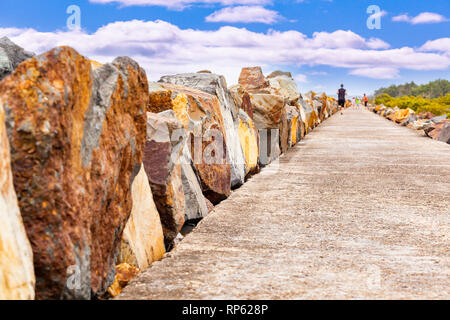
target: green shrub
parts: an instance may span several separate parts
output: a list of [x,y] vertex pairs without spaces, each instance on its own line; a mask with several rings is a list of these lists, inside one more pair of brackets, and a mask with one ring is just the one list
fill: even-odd
[[437,116],[445,114],[450,118],[450,94],[436,98],[432,99],[427,99],[420,96],[406,96],[394,98],[385,93],[376,97],[375,104],[383,104],[387,107],[393,108],[397,107],[401,109],[409,108],[413,110],[418,113],[421,112],[430,112]]

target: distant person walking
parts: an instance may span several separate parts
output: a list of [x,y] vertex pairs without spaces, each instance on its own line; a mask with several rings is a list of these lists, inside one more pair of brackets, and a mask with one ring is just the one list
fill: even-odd
[[366,94],[364,94],[364,100],[363,98],[365,107],[369,106],[368,105],[368,96],[367,98]]
[[342,116],[343,114],[343,110],[345,106],[346,96],[346,91],[343,84],[341,84],[341,88],[337,91],[338,97],[338,103],[341,113]]
[[352,102],[352,106],[355,107],[356,107],[356,99],[357,98],[353,97]]

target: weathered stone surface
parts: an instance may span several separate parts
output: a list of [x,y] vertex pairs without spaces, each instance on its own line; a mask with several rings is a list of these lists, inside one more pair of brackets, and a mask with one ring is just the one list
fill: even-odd
[[238,107],[235,102],[227,87],[226,81],[223,76],[210,73],[188,73],[162,77],[160,82],[180,85],[197,89],[208,93],[218,98],[223,119],[226,135],[226,149],[231,167],[231,185],[233,189],[240,186],[244,183],[245,175],[245,162],[243,152],[239,143],[239,138],[237,130],[237,125]]
[[311,105],[312,106],[314,113],[315,117],[314,118],[314,127],[315,127],[321,123],[320,115],[323,107],[322,103],[317,96],[312,100]]
[[32,250],[24,228],[13,184],[10,161],[10,148],[6,131],[5,122],[5,114],[0,101],[0,300],[17,300],[34,299],[35,294],[34,292],[35,280],[33,262]]
[[438,141],[441,141],[450,144],[450,120],[443,120],[432,126],[429,130],[426,130],[426,134],[430,137]]
[[306,133],[307,133],[315,127],[318,119],[317,115],[311,105],[311,104],[306,101],[307,100],[300,99],[297,105],[300,111],[302,119],[304,119],[305,123],[305,129]]
[[182,181],[183,189],[185,197],[185,221],[194,220],[203,218],[207,216],[209,212],[207,204],[208,200],[204,196],[200,185],[197,177],[191,166],[190,159],[189,162],[182,162]]
[[21,63],[12,75],[3,80],[0,86],[0,101],[7,111],[7,124],[11,145],[11,157],[15,186],[24,223],[33,248],[37,298],[44,299],[76,298],[84,299],[103,294],[114,280],[114,266],[123,231],[132,209],[131,184],[142,162],[142,151],[145,141],[145,108],[148,103],[148,88],[145,71],[129,58],[119,58],[92,71],[90,61],[69,47],[60,47]]
[[131,280],[135,278],[139,274],[141,270],[127,263],[123,263],[116,267],[116,272],[115,279],[112,285],[108,289],[108,293],[113,297],[118,296],[121,292],[128,284]]
[[270,88],[269,81],[265,78],[263,73],[261,67],[248,67],[242,69],[239,79],[239,84],[246,90],[250,92],[255,91],[261,90],[269,94]]
[[167,110],[173,110],[177,118],[183,125],[188,135],[189,152],[192,158],[194,167],[197,174],[200,179],[203,193],[211,202],[216,204],[229,196],[231,192],[231,169],[226,156],[226,142],[224,138],[226,136],[219,102],[217,98],[203,91],[199,90],[172,84],[155,83],[150,85],[150,100],[148,110],[157,113]]
[[402,126],[406,126],[410,124],[411,123],[413,123],[418,120],[418,118],[416,114],[414,113],[410,113],[407,117],[400,122],[400,123]]
[[258,161],[259,153],[258,131],[255,127],[251,118],[242,110],[240,110],[239,115],[239,125],[238,130],[240,143],[244,152],[245,160],[245,168],[246,176],[254,174],[259,171]]
[[25,60],[34,56],[34,54],[26,51],[22,48],[13,43],[11,40],[6,37],[2,37],[4,38],[0,38],[0,81],[15,70],[19,64]]
[[431,126],[433,123],[428,119],[420,119],[412,123],[408,124],[408,128],[409,127],[416,130],[423,130],[429,126]]
[[395,122],[400,124],[400,123],[404,121],[413,114],[414,114],[414,111],[408,108],[409,109],[403,109],[399,110],[394,113],[393,112],[393,116],[392,120]]
[[[339,108],[338,102],[335,98],[329,97],[329,101],[331,101],[330,108],[330,116],[338,112],[338,106]],[[344,106],[345,108],[349,107],[348,103],[350,102],[347,100]]]
[[281,117],[280,128],[279,133],[280,131],[280,150],[282,154],[286,153],[289,147],[289,137],[290,125],[287,114],[287,105],[285,105],[282,111]]
[[252,105],[250,96],[248,93],[242,86],[238,85],[234,85],[229,88],[231,94],[234,100],[236,105],[242,110],[247,113],[248,116],[252,119],[253,119],[253,105]]
[[268,76],[268,80],[270,84],[271,89],[271,93],[283,96],[287,98],[287,103],[290,105],[295,105],[301,96],[297,85],[295,81],[289,73],[281,72],[282,71],[277,71]]
[[422,112],[418,114],[418,118],[421,119],[431,119],[435,117],[435,115],[433,113],[429,112]]
[[279,157],[281,153],[280,146],[280,129],[258,129],[259,143],[259,166],[262,168],[266,166],[275,160]]
[[276,77],[283,76],[291,78],[293,78],[291,72],[276,70],[267,76],[267,79],[275,78]]
[[322,105],[321,104],[319,114],[318,116],[321,122],[322,122],[327,118],[328,118],[330,111],[331,113],[330,107],[330,103],[326,94],[324,93],[322,93],[318,98],[318,103],[319,101]]
[[286,111],[289,130],[288,143],[288,148],[290,148],[294,146],[301,140],[302,136],[302,130],[301,121],[299,118],[300,116],[298,111],[296,107],[292,106],[286,106]]
[[278,95],[267,94],[261,93],[250,93],[250,97],[253,108],[253,118],[255,125],[258,129],[279,129],[281,123],[281,119],[284,107],[286,104],[286,98]]
[[431,118],[431,121],[434,123],[438,123],[442,121],[447,119],[447,115],[445,114],[443,115]]
[[132,211],[124,230],[118,258],[116,263],[119,265],[126,263],[142,270],[146,269],[155,261],[161,260],[165,252],[164,237],[159,214],[154,202],[152,192],[149,183],[148,178],[142,165],[139,173],[134,180],[132,186],[132,200],[133,202]]
[[158,114],[147,112],[147,139],[145,146],[143,162],[151,187],[156,206],[160,214],[165,239],[166,247],[169,248],[185,223],[185,200],[182,182],[181,164],[180,160],[184,146],[186,142],[186,133],[181,123],[176,118],[174,111],[170,110]]

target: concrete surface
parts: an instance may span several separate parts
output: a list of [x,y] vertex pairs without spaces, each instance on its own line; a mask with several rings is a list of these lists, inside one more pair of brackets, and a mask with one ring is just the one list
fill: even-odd
[[450,298],[450,145],[419,136],[415,131],[398,125],[365,110],[350,109],[325,121],[294,148],[281,158],[279,165],[273,164],[232,194],[230,198],[219,205],[176,249],[139,276],[125,290],[118,299],[377,299]]

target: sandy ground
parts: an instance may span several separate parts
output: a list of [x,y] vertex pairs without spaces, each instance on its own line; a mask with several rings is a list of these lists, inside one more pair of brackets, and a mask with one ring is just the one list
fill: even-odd
[[336,115],[324,122],[294,148],[238,190],[227,200],[222,203],[172,252],[133,281],[118,298],[123,299],[415,299],[450,299],[450,146],[421,136],[413,130],[394,124],[379,116],[364,110],[352,110]]

